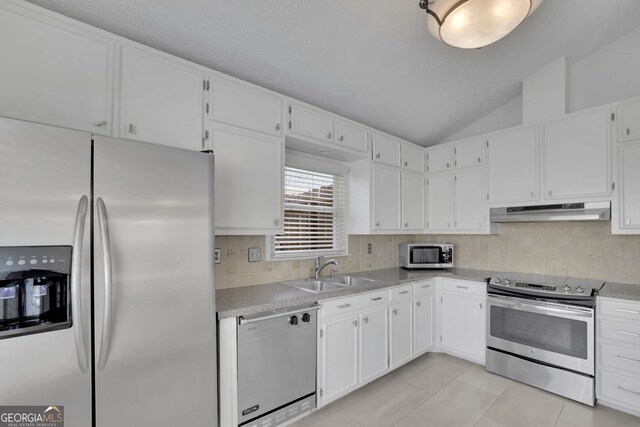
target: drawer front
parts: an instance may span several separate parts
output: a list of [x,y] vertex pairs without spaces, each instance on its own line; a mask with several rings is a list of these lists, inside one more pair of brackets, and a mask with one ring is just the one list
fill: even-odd
[[403,286],[393,288],[389,290],[390,297],[390,301],[392,301],[409,298],[413,296],[413,285],[412,284]]
[[380,291],[367,293],[360,296],[361,302],[361,307],[364,309],[378,305],[384,305],[388,304],[389,300],[389,291],[385,289]]
[[626,376],[615,374],[605,370],[602,370],[600,374],[600,386],[601,396],[607,398],[624,403],[640,410],[640,380]]
[[343,298],[326,301],[321,301],[321,305],[323,310],[324,316],[325,317],[353,312],[358,310],[362,304],[362,300],[359,295],[355,295],[357,296],[352,296]]
[[604,339],[609,339],[634,345],[640,346],[640,325],[626,323],[602,319],[599,322],[599,336]]
[[599,310],[601,315],[613,316],[624,319],[640,321],[640,304],[627,301],[615,301],[598,299]]
[[414,296],[418,296],[430,293],[434,291],[435,287],[435,281],[432,280],[428,281],[415,283],[413,286],[414,290]]
[[441,279],[440,288],[441,291],[453,292],[461,294],[465,294],[479,296],[486,296],[486,286],[484,283],[468,281],[447,279]]
[[637,349],[629,349],[620,347],[606,343],[600,343],[600,363],[604,366],[626,370],[635,374],[640,374],[640,347]]

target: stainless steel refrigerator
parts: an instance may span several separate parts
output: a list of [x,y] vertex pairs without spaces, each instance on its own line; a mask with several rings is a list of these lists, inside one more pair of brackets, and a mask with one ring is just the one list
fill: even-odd
[[[213,267],[213,155],[95,136],[91,134],[0,118],[0,322],[0,405],[64,405],[65,427],[162,426],[217,426],[215,310]],[[49,305],[59,305],[60,322],[53,322],[43,316]],[[31,323],[21,329],[21,321],[30,318]],[[33,300],[31,309],[24,306],[29,297]]]

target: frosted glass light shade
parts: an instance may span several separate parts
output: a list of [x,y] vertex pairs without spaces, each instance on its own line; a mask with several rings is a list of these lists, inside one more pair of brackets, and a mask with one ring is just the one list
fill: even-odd
[[493,43],[510,33],[543,1],[541,0],[437,0],[429,8],[443,21],[441,26],[432,16],[428,16],[428,26],[432,35],[446,44],[455,47],[469,49],[482,47]]

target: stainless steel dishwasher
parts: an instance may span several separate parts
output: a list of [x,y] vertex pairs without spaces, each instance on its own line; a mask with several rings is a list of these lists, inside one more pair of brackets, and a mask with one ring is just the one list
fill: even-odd
[[286,309],[257,314],[240,318],[237,328],[238,350],[238,426],[276,426],[316,407],[317,305],[306,305]]

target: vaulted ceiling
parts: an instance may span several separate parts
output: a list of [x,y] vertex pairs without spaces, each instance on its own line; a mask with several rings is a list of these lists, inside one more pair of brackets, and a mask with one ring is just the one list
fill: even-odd
[[417,5],[417,0],[137,0],[28,0],[47,8],[114,33],[312,104],[422,145],[431,145],[496,109],[521,93],[521,80],[563,54],[571,64],[640,26],[640,0],[547,0],[515,32],[495,44],[479,50],[461,50],[450,48],[433,39],[427,32],[426,15]]

